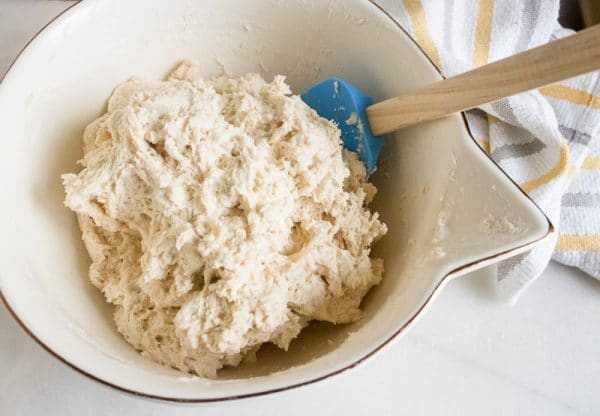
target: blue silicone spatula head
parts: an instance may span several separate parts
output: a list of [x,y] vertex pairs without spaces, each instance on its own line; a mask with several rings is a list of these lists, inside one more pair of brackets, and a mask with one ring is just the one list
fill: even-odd
[[357,153],[360,160],[364,163],[368,176],[375,170],[379,153],[383,144],[383,137],[372,134],[365,111],[368,106],[372,104],[372,99],[364,94],[353,85],[341,79],[333,77],[320,82],[300,95],[303,101],[312,108],[322,117],[334,121],[340,129],[344,147]]

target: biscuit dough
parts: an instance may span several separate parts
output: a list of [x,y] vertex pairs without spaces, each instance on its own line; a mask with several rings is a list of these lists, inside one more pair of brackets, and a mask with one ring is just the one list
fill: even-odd
[[66,197],[65,204],[77,213],[84,240],[92,261],[89,273],[91,280],[114,306],[114,317],[118,330],[138,351],[160,363],[206,377],[215,377],[219,367],[238,365],[245,355],[254,353],[264,342],[271,342],[284,349],[312,319],[346,324],[360,318],[359,304],[368,290],[382,279],[383,261],[369,257],[371,244],[386,233],[386,226],[366,207],[377,190],[365,180],[365,169],[354,153],[342,149],[339,129],[333,123],[321,118],[288,89],[283,76],[276,76],[270,84],[254,73],[237,78],[224,75],[209,79],[200,78],[195,67],[185,62],[164,81],[131,80],[118,86],[110,98],[107,113],[86,127],[81,173],[63,175]]

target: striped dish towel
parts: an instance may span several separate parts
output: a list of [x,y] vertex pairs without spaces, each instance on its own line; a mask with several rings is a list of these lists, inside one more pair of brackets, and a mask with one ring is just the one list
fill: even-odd
[[[502,298],[512,302],[541,273],[551,259],[579,268],[596,278],[600,277],[600,73],[596,72],[502,100],[468,112],[467,120],[478,143],[536,202],[548,215],[558,230],[558,236],[533,250],[501,263],[497,270],[498,288]],[[388,10],[413,37],[445,76],[451,76],[570,34],[557,23],[559,0],[379,0],[380,5]]]

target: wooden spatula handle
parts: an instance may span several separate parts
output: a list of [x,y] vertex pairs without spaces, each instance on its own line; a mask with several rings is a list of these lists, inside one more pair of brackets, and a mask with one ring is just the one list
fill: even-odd
[[371,129],[375,135],[385,134],[405,126],[442,117],[457,112],[465,110],[522,92],[541,87],[555,82],[600,69],[600,24],[570,36],[481,67],[454,77],[443,80],[421,89],[370,106],[366,109]]

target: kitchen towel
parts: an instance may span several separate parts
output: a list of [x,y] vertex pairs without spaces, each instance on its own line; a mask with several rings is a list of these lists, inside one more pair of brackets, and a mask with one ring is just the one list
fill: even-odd
[[[554,238],[530,251],[500,263],[497,269],[498,290],[503,299],[514,302],[526,287],[541,274],[551,259],[579,268],[594,277],[600,277],[600,73],[596,72],[501,100],[467,112],[467,120],[477,142],[522,189],[526,191],[548,216],[558,231]],[[446,77],[451,76],[573,33],[558,24],[559,0],[380,0],[380,4],[398,20]]]

